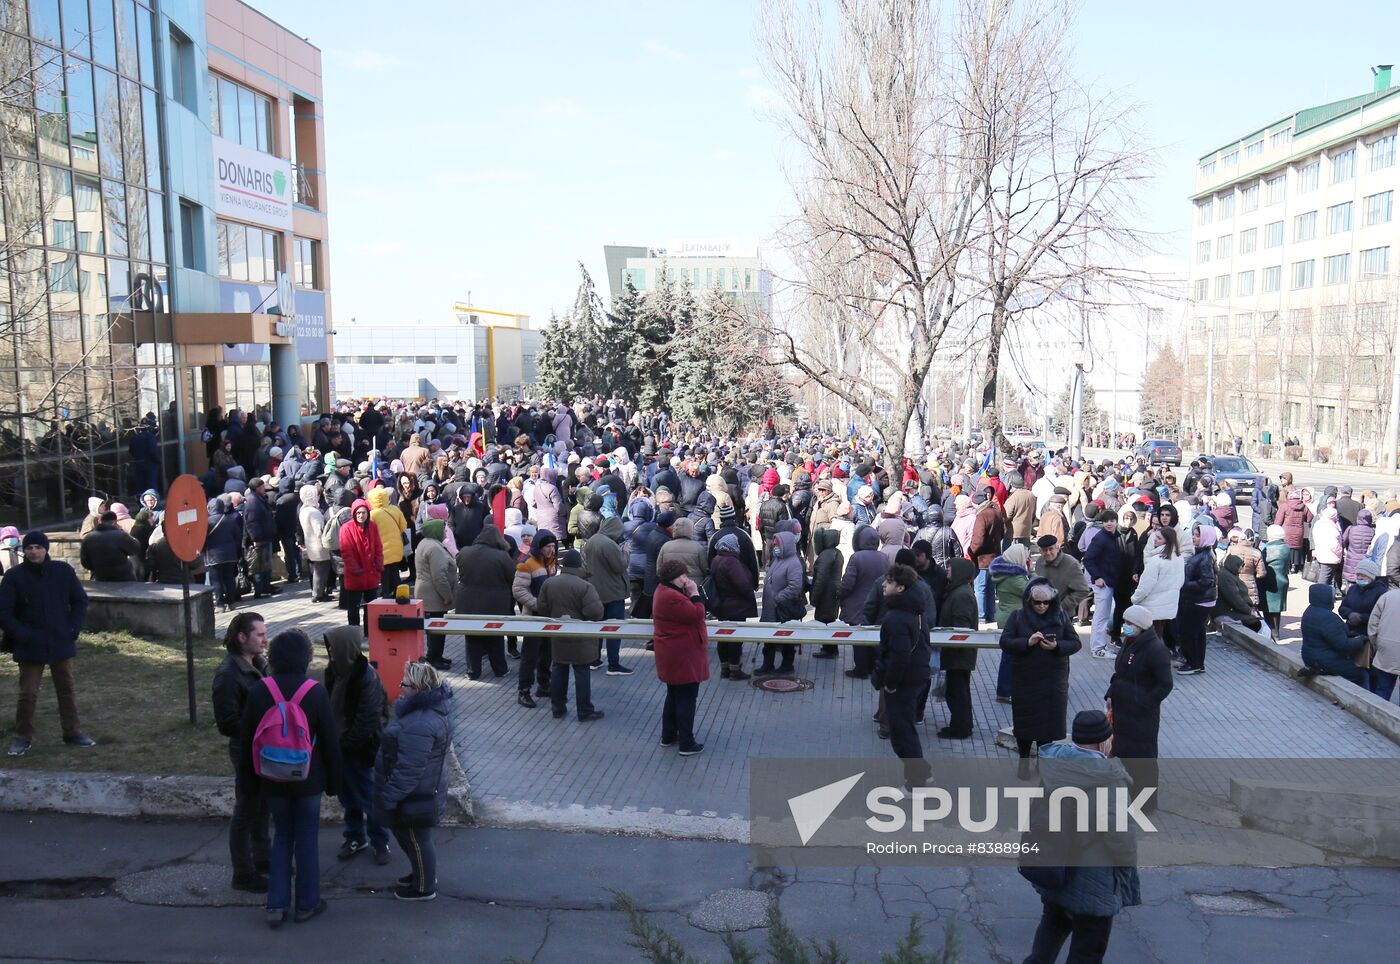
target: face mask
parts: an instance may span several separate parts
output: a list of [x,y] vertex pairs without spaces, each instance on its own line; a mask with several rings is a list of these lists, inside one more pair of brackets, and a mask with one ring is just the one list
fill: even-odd
[[1136,635],[1138,631],[1137,627],[1131,624],[1124,624],[1121,631],[1122,635],[1130,637]]
[[1355,584],[1359,587],[1363,588],[1368,586],[1371,584],[1371,580],[1360,580],[1358,579]]

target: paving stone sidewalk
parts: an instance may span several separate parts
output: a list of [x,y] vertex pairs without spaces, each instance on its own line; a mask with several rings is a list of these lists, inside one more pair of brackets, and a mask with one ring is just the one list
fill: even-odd
[[[687,759],[657,745],[664,688],[656,679],[653,656],[639,647],[623,647],[623,662],[637,671],[630,677],[609,677],[601,670],[592,673],[593,700],[607,718],[581,725],[572,711],[562,720],[552,719],[547,698],[534,711],[516,705],[516,661],[509,661],[510,676],[473,682],[465,679],[463,637],[448,637],[447,655],[454,660],[455,739],[481,812],[515,822],[591,824],[594,812],[623,815],[612,827],[627,830],[630,814],[643,832],[647,817],[746,818],[750,757],[888,756],[891,752],[871,721],[877,697],[869,683],[842,675],[850,660],[814,660],[809,651],[797,657],[798,674],[814,683],[809,691],[778,695],[718,678],[718,662],[711,662],[711,680],[701,686],[696,725],[705,753]],[[1162,757],[1321,758],[1398,757],[1400,748],[1345,711],[1212,636],[1204,676],[1180,677],[1163,709],[1160,748]],[[934,735],[946,721],[946,705],[934,702],[921,732],[926,756],[1010,759],[1011,753],[995,745],[996,731],[1011,724],[1011,707],[993,699],[998,653],[982,650],[973,679],[975,735],[968,741],[944,741]],[[298,626],[314,636],[344,622],[344,613],[330,604],[312,604],[304,586],[253,604],[269,621],[271,632]],[[1091,659],[1087,646],[1072,659],[1070,711],[1100,707],[1113,661]],[[229,616],[218,617],[221,632]]]

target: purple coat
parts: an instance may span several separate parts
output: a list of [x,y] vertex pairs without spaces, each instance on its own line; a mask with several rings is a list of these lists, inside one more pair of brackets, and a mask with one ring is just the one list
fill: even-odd
[[562,497],[557,482],[557,471],[553,468],[547,466],[540,469],[540,477],[533,489],[535,526],[540,530],[549,530],[562,542],[566,537],[564,521],[565,516]]
[[1342,534],[1343,566],[1343,578],[1348,583],[1355,582],[1357,565],[1366,558],[1376,532],[1372,512],[1363,508],[1358,514],[1356,523],[1348,527]]

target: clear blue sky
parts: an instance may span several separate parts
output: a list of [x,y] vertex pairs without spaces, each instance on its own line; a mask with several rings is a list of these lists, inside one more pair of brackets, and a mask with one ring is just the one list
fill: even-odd
[[[253,5],[320,47],[324,55],[335,322],[445,323],[454,300],[470,295],[478,306],[527,312],[541,321],[571,304],[581,260],[604,289],[601,247],[607,242],[659,244],[672,237],[717,236],[762,241],[791,206],[780,131],[760,115],[773,96],[763,81],[753,41],[757,4],[751,0],[580,3],[557,0],[449,5],[335,0],[252,0]],[[1400,6],[1384,0],[1358,0],[1326,10],[1312,3],[1231,0],[1144,5],[1087,0],[1074,36],[1080,74],[1140,106],[1139,128],[1160,159],[1157,179],[1141,196],[1143,229],[1177,234],[1163,240],[1163,253],[1184,258],[1188,193],[1197,156],[1297,109],[1370,90],[1370,64],[1400,61]]]

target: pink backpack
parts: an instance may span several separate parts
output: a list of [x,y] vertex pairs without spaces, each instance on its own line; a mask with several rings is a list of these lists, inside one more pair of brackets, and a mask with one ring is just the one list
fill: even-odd
[[308,721],[300,704],[302,699],[317,683],[309,678],[300,686],[290,701],[286,700],[273,678],[269,676],[262,680],[273,696],[274,705],[265,712],[254,733],[252,744],[253,765],[256,774],[265,779],[277,782],[298,782],[307,779],[316,738],[310,733]]

